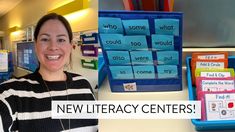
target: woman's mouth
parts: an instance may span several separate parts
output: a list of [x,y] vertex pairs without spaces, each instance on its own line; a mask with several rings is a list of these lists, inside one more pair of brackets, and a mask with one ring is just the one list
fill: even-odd
[[46,58],[49,60],[57,60],[61,58],[61,55],[46,55]]

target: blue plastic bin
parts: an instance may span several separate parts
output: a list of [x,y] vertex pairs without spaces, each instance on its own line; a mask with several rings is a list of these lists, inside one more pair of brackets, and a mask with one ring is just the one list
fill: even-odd
[[[224,121],[202,121],[198,119],[191,119],[192,123],[195,125],[195,129],[199,131],[206,130],[221,130],[234,129],[235,131],[235,120]],[[188,86],[189,100],[196,100],[196,87],[192,85],[191,72],[190,66],[191,62],[191,57],[187,57],[186,59],[187,67],[187,76]],[[229,57],[228,63],[228,67],[233,68],[235,68],[235,56],[231,57]]]
[[[108,50],[103,47],[102,41],[101,42],[100,40],[103,53],[105,64],[107,66],[107,70],[108,74],[110,87],[112,92],[130,92],[125,89],[124,90],[124,85],[129,84],[135,84],[136,86],[136,90],[132,91],[131,92],[144,92],[165,91],[178,91],[182,90],[182,36],[183,15],[182,13],[170,12],[157,12],[137,11],[99,11],[99,17],[108,17],[119,18],[122,20],[134,20],[143,19],[148,20],[149,23],[150,35],[146,35],[147,42],[150,52],[151,50],[151,35],[156,33],[155,32],[155,28],[154,21],[156,19],[175,19],[179,20],[179,35],[174,37],[175,42],[174,46],[174,50],[179,52],[179,64],[177,65],[178,73],[178,77],[176,78],[172,78],[162,79],[158,78],[150,79],[136,79],[138,78],[130,79],[114,79],[112,76],[109,66],[113,66],[109,63],[107,52]],[[152,50],[153,58],[154,61],[157,61],[156,55],[156,51]],[[120,49],[115,51],[130,51],[129,49],[125,49],[121,50]],[[125,31],[122,35],[127,35]],[[155,66],[155,71],[156,73],[157,69]],[[102,40],[101,37],[99,38]],[[126,64],[121,65],[122,66]]]
[[12,52],[8,52],[8,71],[6,72],[0,72],[0,83],[1,83],[5,81],[10,79],[14,70],[13,64],[12,60],[13,60],[12,56]]
[[107,75],[107,68],[106,70],[104,59],[102,54],[99,54],[98,57],[98,86],[99,88],[102,84],[104,80]]
[[0,83],[1,83],[9,79],[10,79],[10,78],[12,74],[12,72],[0,72]]

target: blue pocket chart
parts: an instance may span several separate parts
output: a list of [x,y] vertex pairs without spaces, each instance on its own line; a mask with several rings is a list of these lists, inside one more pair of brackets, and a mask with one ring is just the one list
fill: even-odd
[[131,66],[109,66],[113,79],[133,79],[133,75],[132,68]]
[[152,48],[158,50],[174,50],[174,36],[170,35],[158,35],[154,34],[151,36],[152,44]]
[[179,63],[179,55],[178,51],[157,51],[157,60],[158,64],[165,64],[174,65],[178,65]]
[[124,41],[124,36],[121,34],[100,34],[101,41],[104,49],[106,50],[107,49],[126,49]]
[[134,75],[136,79],[154,79],[155,77],[155,73],[154,66],[133,66]]
[[104,17],[99,17],[99,33],[118,33],[123,34],[123,29],[122,22],[120,18]]
[[178,70],[176,65],[158,65],[157,68],[157,74],[158,78],[177,78],[178,76]]
[[139,50],[137,49],[142,50],[147,50],[148,48],[147,43],[146,36],[142,35],[135,35],[131,36],[127,36],[123,37],[125,38],[125,43],[127,47],[125,48],[132,50]]
[[107,54],[109,62],[110,65],[121,64],[130,64],[130,59],[129,52],[127,51],[107,51]]
[[182,70],[180,69],[182,66],[182,34],[183,28],[182,24],[183,20],[183,13],[169,12],[159,12],[151,11],[153,12],[137,11],[99,11],[99,33],[99,40],[107,67],[108,76],[110,87],[112,92],[120,92],[133,91],[140,92],[149,91],[147,92],[156,91],[177,91],[182,90]]
[[127,35],[150,35],[149,25],[148,20],[143,19],[140,19],[136,20],[122,20],[125,31]]
[[177,19],[156,19],[154,20],[155,24],[155,33],[157,34],[172,35],[179,36],[179,20]]
[[132,51],[130,52],[132,63],[133,64],[153,64],[153,62],[152,51]]

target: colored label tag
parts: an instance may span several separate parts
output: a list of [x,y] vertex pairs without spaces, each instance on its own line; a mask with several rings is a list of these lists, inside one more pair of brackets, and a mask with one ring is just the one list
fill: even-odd
[[133,83],[123,83],[124,92],[125,91],[137,91],[137,86],[135,82]]
[[131,50],[135,50],[137,49],[142,50],[146,50],[148,49],[146,37],[142,35],[136,35],[134,36],[125,36],[124,39],[125,37],[125,42],[127,46],[126,48]]
[[110,65],[115,64],[130,64],[130,59],[129,52],[127,51],[107,51],[108,61],[109,59],[109,64],[112,64]]
[[131,66],[109,66],[113,79],[133,79],[133,75],[132,68]]
[[198,60],[196,59],[205,60],[217,60],[221,59],[219,60],[226,59],[227,61],[228,57],[228,52],[219,51],[217,52],[196,52],[192,53],[192,60],[195,60],[193,59]]
[[235,94],[231,92],[230,94],[229,91],[226,95],[226,93],[222,94],[223,93],[213,94],[205,94],[205,99],[206,113],[206,117],[208,121],[223,120],[235,120]]
[[98,53],[98,47],[96,47],[93,45],[81,45],[81,49],[83,57],[84,56],[90,56],[97,57]]
[[179,36],[179,20],[177,19],[157,19],[153,20],[155,21],[155,33],[158,34],[172,35]]
[[94,54],[96,52],[91,50],[87,50],[82,53],[89,54]]
[[200,62],[196,62],[196,68],[219,68],[223,69],[224,67],[224,62],[202,62],[198,61]]
[[100,34],[102,44],[104,49],[126,49],[125,45],[124,44],[124,38],[122,34]]
[[153,64],[153,60],[152,53],[151,51],[132,51],[130,52],[132,63],[133,64]]
[[234,80],[203,80],[202,79],[201,84],[202,91],[221,91],[230,90],[234,90]]
[[219,55],[213,54],[215,55],[198,55],[198,57],[196,58],[201,59],[206,59],[210,60],[221,59],[225,59],[225,55],[223,54],[217,54]]
[[231,73],[229,72],[201,72],[200,75],[200,77],[207,77],[214,78],[221,77],[219,78],[224,77],[231,77]]
[[136,20],[122,20],[125,31],[127,35],[150,35],[149,25],[148,20],[140,19]]
[[157,67],[157,74],[158,78],[178,78],[178,70],[176,65],[160,65],[158,66]]
[[216,78],[223,77],[221,78],[226,77],[234,77],[234,70],[233,68],[217,69],[209,69],[201,68],[197,68],[195,71],[195,77],[207,77]]
[[99,17],[99,24],[98,28],[99,26],[98,30],[99,28],[99,33],[116,33],[123,34],[123,29],[122,22],[120,18],[104,17]]
[[136,79],[154,79],[155,77],[155,73],[154,66],[133,66],[134,75]]
[[81,59],[81,63],[84,68],[93,69],[97,69],[98,67],[97,68],[98,63],[97,60],[83,59]]
[[82,38],[82,43],[85,44],[97,44],[98,42],[98,33],[86,33],[79,36]]
[[158,64],[163,64],[174,65],[178,65],[179,63],[179,55],[178,51],[161,51],[157,52],[157,58]]
[[152,48],[158,50],[174,50],[174,36],[170,35],[158,35],[154,34],[153,36],[152,34]]

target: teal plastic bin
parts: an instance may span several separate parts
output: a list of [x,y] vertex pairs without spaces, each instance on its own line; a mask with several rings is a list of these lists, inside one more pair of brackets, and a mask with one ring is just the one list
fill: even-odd
[[[218,131],[227,130],[231,130],[231,129],[235,131],[235,120],[221,121],[202,121],[198,119],[191,119],[192,123],[195,125],[195,129],[199,131],[211,130],[214,131],[214,130]],[[188,86],[189,100],[196,100],[196,87],[192,85],[191,72],[190,64],[191,60],[191,57],[187,57],[186,59],[187,67],[187,78]],[[235,68],[235,56],[231,57],[229,57],[228,63],[228,67],[233,68]]]

